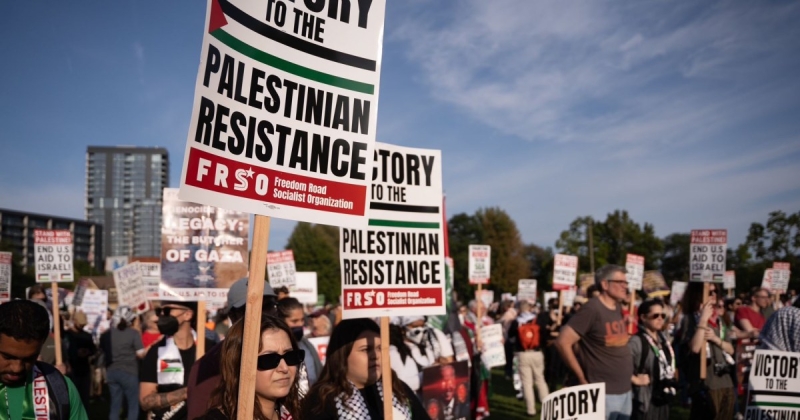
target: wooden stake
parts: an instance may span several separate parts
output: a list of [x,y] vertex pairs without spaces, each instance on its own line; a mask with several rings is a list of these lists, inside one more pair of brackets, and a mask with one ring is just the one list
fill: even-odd
[[634,291],[631,291],[630,295],[629,312],[628,321],[629,319],[628,329],[628,333],[633,336],[633,330],[634,322],[637,320],[634,316],[634,311],[635,307],[634,303],[635,299],[634,297],[635,295]]
[[[706,379],[707,375],[706,356],[706,347],[708,343],[704,342],[701,348],[700,357],[700,379]],[[709,283],[703,283],[703,298],[702,303],[704,307],[708,300],[709,288]]]
[[242,351],[239,381],[240,379],[237,414],[238,420],[251,420],[253,416],[255,397],[256,366],[260,339],[260,322],[263,296],[266,274],[266,266],[270,227],[270,217],[261,215],[254,215],[254,227],[245,313]]
[[383,396],[383,408],[384,414],[383,418],[387,420],[393,420],[393,407],[392,402],[393,398],[392,377],[392,371],[390,363],[390,358],[389,351],[390,347],[389,328],[389,317],[381,317],[380,330],[381,328],[381,361]]
[[200,359],[204,355],[205,351],[205,336],[206,330],[205,326],[206,322],[206,304],[205,300],[198,300],[197,312],[197,331],[196,354],[196,360]]
[[[476,339],[476,343],[480,341],[480,331],[482,327],[482,315],[481,311],[482,297],[482,284],[479,282],[476,297],[476,308],[477,312],[476,315],[477,319],[475,329]],[[479,348],[478,351],[482,351]]]
[[52,298],[52,309],[55,350],[56,364],[57,366],[63,364],[62,351],[62,347],[60,325],[59,299],[58,286],[56,282],[51,282]]
[[557,325],[561,325],[564,310],[563,309],[563,303],[564,299],[563,290],[559,290],[559,301]]

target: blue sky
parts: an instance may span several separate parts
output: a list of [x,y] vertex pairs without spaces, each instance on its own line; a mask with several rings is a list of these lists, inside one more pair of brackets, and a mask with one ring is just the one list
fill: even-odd
[[[516,221],[524,241],[550,247],[575,217],[589,215],[602,219],[615,209],[627,209],[634,221],[653,223],[659,236],[695,228],[728,228],[730,245],[741,244],[752,221],[765,222],[770,210],[800,211],[800,7],[800,2],[664,2],[491,0],[408,0],[388,2],[378,123],[379,141],[442,150],[448,215],[499,205]],[[178,186],[203,32],[205,1],[31,2],[7,2],[0,17],[0,49],[4,57],[0,72],[0,207],[84,218],[85,152],[87,145],[164,146],[171,152],[171,186]],[[295,222],[273,221],[270,246],[282,248]]]

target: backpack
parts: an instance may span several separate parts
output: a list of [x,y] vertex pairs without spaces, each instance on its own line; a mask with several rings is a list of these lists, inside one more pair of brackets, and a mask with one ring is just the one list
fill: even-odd
[[535,350],[540,348],[540,326],[534,321],[518,326],[518,333],[521,347],[525,350]]
[[69,419],[71,412],[69,390],[65,377],[52,365],[42,362],[36,362],[36,366],[43,374],[48,387],[48,391],[50,398],[50,415],[51,419]]

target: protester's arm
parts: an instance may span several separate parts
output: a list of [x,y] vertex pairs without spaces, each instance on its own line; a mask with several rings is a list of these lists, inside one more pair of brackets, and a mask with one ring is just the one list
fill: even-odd
[[690,347],[692,353],[699,354],[706,343],[706,331],[710,330],[707,325],[710,317],[714,309],[714,302],[710,300],[702,306],[700,319],[698,320],[697,327],[691,340]]
[[65,376],[64,378],[67,385],[70,409],[69,420],[88,420],[86,409],[83,404],[78,391],[71,379]]
[[570,370],[575,374],[579,384],[588,384],[588,383],[573,351],[573,346],[580,340],[580,336],[571,326],[567,325],[561,329],[561,333],[555,342],[555,344],[562,359]]
[[645,386],[649,385],[650,381],[649,375],[646,373],[636,373],[639,367],[638,365],[640,361],[642,353],[642,340],[637,336],[633,336],[628,342],[628,347],[631,352],[634,373],[631,378],[631,384],[638,386]]
[[157,393],[157,384],[149,382],[140,382],[140,406],[143,411],[149,411],[167,408],[173,405],[186,400],[187,396],[187,387],[183,387],[174,391],[162,393]]
[[724,352],[733,355],[734,351],[732,344],[728,342],[723,340],[713,332],[710,328],[705,331],[705,339],[715,345],[721,348]]

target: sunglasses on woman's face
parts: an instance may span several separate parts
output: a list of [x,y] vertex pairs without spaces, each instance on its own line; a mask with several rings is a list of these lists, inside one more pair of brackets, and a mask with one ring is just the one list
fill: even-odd
[[298,366],[304,359],[305,355],[305,351],[301,349],[289,351],[283,354],[269,353],[257,356],[257,369],[260,371],[271,370],[277,368],[281,360],[284,360],[288,366]]
[[666,314],[664,313],[656,313],[658,314],[653,314],[649,315],[649,318],[653,320],[658,319],[656,318],[666,319]]

